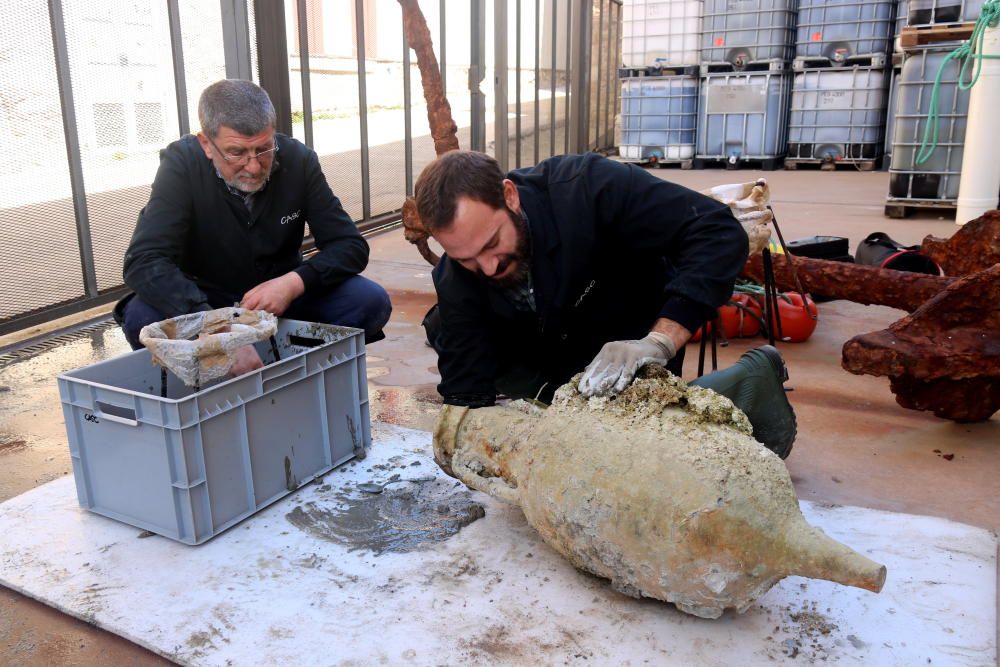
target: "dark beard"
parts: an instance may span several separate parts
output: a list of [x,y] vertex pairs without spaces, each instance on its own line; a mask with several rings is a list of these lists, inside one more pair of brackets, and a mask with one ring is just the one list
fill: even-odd
[[487,278],[503,289],[512,289],[518,287],[526,282],[530,273],[531,248],[529,230],[526,220],[519,214],[507,208],[507,214],[515,225],[517,240],[514,253],[502,260],[496,273],[503,273],[512,262],[517,261],[517,267],[511,275],[500,278]]

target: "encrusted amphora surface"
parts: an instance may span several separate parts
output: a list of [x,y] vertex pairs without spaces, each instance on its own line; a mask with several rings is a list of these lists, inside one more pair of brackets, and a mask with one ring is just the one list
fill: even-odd
[[443,469],[472,488],[520,505],[528,521],[550,545],[579,568],[611,580],[613,586],[627,595],[665,600],[698,617],[716,618],[729,608],[742,612],[784,576],[795,575],[829,580],[878,592],[885,581],[885,567],[833,540],[804,520],[788,472],[780,459],[751,437],[749,420],[729,400],[709,390],[690,386],[658,367],[647,367],[626,391],[614,398],[584,398],[576,391],[576,378],[558,390],[552,406],[544,410],[525,404],[474,409],[444,406],[434,436],[435,457]]

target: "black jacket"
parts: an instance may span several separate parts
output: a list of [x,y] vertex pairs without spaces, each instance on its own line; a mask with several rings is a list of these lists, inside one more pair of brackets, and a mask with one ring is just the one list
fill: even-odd
[[[295,269],[302,278],[307,290],[333,286],[364,270],[368,260],[368,246],[328,185],[315,152],[293,138],[277,134],[277,162],[265,188],[257,194],[251,215],[240,196],[231,193],[193,135],[184,136],[161,151],[161,160],[147,205],[141,211],[124,262],[124,281],[144,301],[169,317],[209,308],[207,292],[217,301],[238,301],[250,288]],[[300,248],[307,222],[320,251],[303,264]]]
[[438,389],[447,404],[478,406],[493,404],[496,378],[512,365],[536,369],[541,380],[557,387],[586,366],[607,341],[642,338],[658,317],[670,318],[693,332],[730,297],[734,282],[748,255],[748,237],[727,206],[684,187],[658,179],[640,168],[590,154],[553,157],[532,168],[511,172],[508,176],[517,186],[532,238],[531,270],[537,312],[521,313],[488,281],[444,257],[433,272],[440,307],[441,331],[436,343],[442,380]]

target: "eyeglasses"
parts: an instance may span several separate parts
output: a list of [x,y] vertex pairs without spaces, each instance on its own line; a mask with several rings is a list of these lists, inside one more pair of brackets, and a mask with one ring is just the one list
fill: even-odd
[[273,158],[279,147],[275,140],[271,148],[262,151],[252,152],[245,150],[238,153],[233,153],[222,151],[206,133],[205,136],[221,157],[229,164],[239,167],[246,166],[253,157],[260,163],[265,162]]

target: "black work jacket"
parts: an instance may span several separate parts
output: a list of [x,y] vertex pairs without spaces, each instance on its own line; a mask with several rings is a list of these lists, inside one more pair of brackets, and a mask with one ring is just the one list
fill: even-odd
[[638,167],[591,154],[553,157],[530,169],[516,170],[508,175],[518,189],[532,239],[531,271],[537,312],[518,312],[499,288],[444,256],[432,273],[440,307],[441,331],[436,343],[442,380],[438,388],[447,404],[480,406],[494,403],[496,379],[503,368],[515,365],[535,368],[553,389],[584,368],[608,341],[643,338],[658,317],[670,318],[693,332],[731,296],[734,281],[747,259],[749,239],[727,206],[684,187],[661,180]]
[[[169,317],[209,308],[207,292],[218,302],[239,301],[246,291],[263,282],[294,270],[302,277],[307,290],[334,286],[363,270],[368,262],[368,246],[328,185],[315,152],[297,140],[277,133],[277,161],[266,187],[256,194],[251,213],[241,197],[229,191],[193,134],[184,137],[164,148],[148,204],[141,211],[124,262],[124,281],[141,299]],[[320,251],[303,264],[300,248],[307,222]]]

